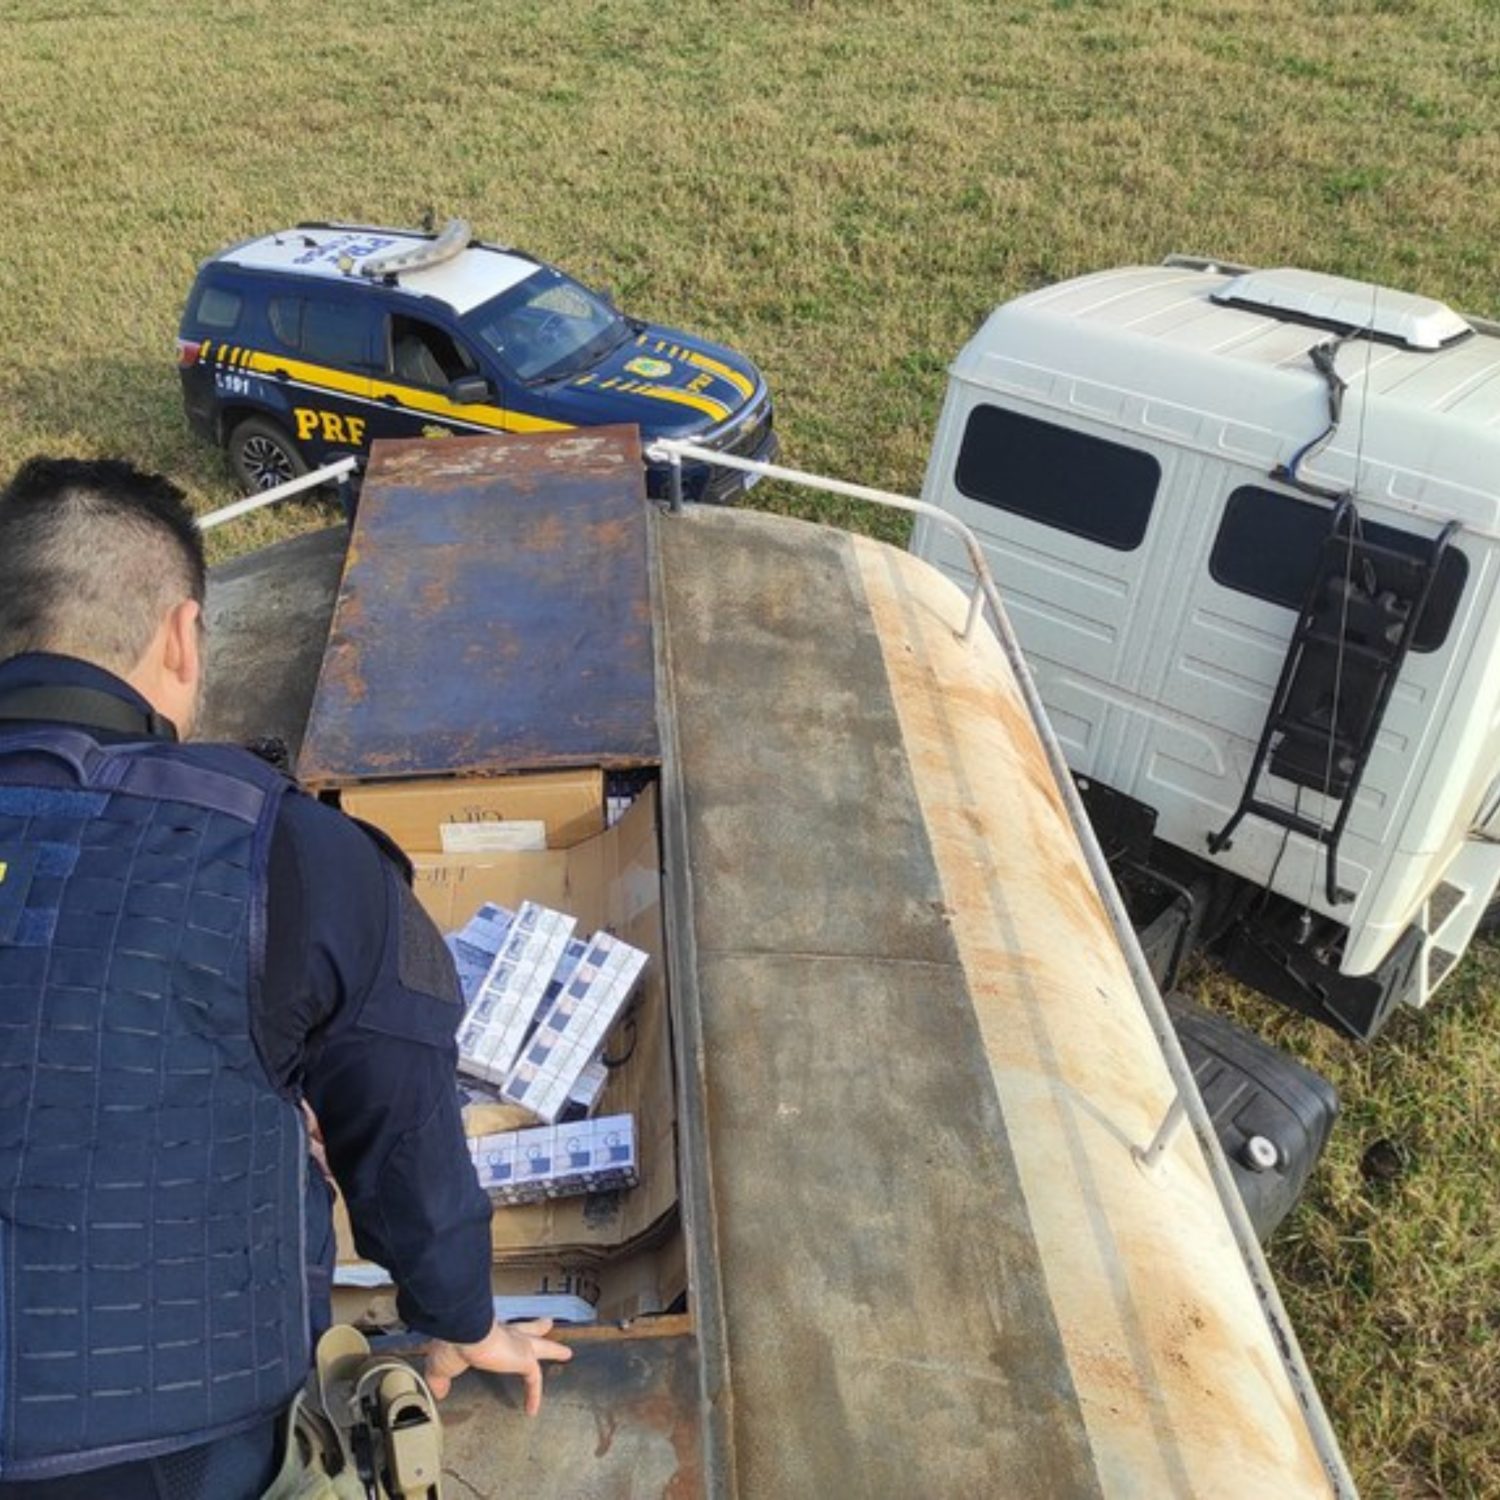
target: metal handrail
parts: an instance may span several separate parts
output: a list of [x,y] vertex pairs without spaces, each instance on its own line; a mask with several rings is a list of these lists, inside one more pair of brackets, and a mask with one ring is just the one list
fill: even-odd
[[976,580],[962,637],[969,642],[987,601],[999,620],[1003,618],[999,596],[981,544],[971,529],[953,513],[927,502],[887,491],[756,460],[746,459],[684,440],[658,439],[646,448],[645,455],[649,460],[671,464],[673,473],[673,509],[681,503],[680,465],[684,458],[857,499],[926,517],[958,538],[965,546]]
[[359,460],[353,456],[348,456],[283,484],[248,496],[199,518],[197,524],[199,531],[207,531],[225,523],[296,495],[332,482],[341,481],[355,472],[359,466]]
[[681,464],[684,458],[855,499],[929,518],[964,543],[976,580],[962,637],[970,641],[985,605],[989,605],[994,631],[1023,696],[1075,833],[1123,954],[1134,989],[1166,1063],[1175,1093],[1151,1142],[1131,1149],[1136,1163],[1149,1175],[1183,1123],[1189,1124],[1200,1145],[1238,1249],[1282,1357],[1283,1364],[1329,1482],[1340,1500],[1356,1500],[1357,1492],[1287,1314],[1180,1043],[1072,777],[1019,644],[1010,625],[981,544],[970,528],[953,514],[926,501],[713,450],[683,440],[659,439],[645,449],[647,459],[673,466],[673,510],[681,507]]

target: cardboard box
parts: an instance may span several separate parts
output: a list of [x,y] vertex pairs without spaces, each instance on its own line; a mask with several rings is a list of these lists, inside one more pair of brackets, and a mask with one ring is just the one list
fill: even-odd
[[408,855],[437,854],[453,848],[467,848],[483,834],[482,824],[541,822],[545,827],[546,848],[565,849],[595,836],[604,829],[604,772],[596,769],[518,774],[486,779],[425,780],[366,785],[344,789],[340,800],[344,811],[384,830]]
[[[550,1262],[516,1266],[496,1265],[492,1268],[492,1293],[497,1296],[562,1295],[579,1297],[593,1306],[601,1323],[628,1320],[666,1312],[687,1290],[686,1247],[674,1216],[663,1235],[634,1250],[605,1262],[557,1259]],[[373,1329],[398,1327],[394,1287],[387,1282],[370,1286],[335,1285],[332,1294],[334,1320]]]
[[[660,1239],[677,1203],[675,1089],[670,1044],[655,787],[645,790],[615,826],[567,849],[466,855],[413,853],[415,894],[444,932],[458,928],[487,900],[515,910],[527,898],[577,917],[580,931],[608,930],[649,955],[617,1049],[630,1056],[611,1070],[597,1109],[634,1116],[640,1185],[628,1191],[497,1209],[491,1222],[495,1262],[516,1267],[581,1266],[619,1260]],[[345,1217],[338,1218],[340,1262],[357,1260]],[[477,1118],[467,1127],[475,1134],[485,1133]]]

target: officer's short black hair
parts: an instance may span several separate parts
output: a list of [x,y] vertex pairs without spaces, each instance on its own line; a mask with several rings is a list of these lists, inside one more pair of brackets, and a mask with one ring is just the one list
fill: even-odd
[[123,675],[138,666],[167,612],[186,600],[204,601],[206,564],[202,539],[182,491],[168,479],[121,460],[36,457],[24,463],[0,495],[0,660],[26,651],[49,651],[81,658]]

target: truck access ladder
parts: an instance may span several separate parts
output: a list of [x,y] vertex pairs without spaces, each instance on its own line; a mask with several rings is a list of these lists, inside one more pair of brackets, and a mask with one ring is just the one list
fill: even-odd
[[[1250,814],[1322,844],[1328,849],[1325,876],[1327,902],[1336,906],[1354,898],[1337,880],[1338,849],[1385,712],[1457,523],[1448,524],[1421,554],[1368,539],[1351,496],[1337,502],[1287,652],[1240,803],[1226,825],[1207,842],[1212,854],[1228,848],[1237,825]],[[1267,773],[1322,795],[1325,804],[1318,819],[1302,814],[1299,802],[1291,810],[1259,796],[1260,779]]]

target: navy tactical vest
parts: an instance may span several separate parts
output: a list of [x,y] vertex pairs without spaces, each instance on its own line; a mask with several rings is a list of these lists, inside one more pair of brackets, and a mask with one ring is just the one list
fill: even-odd
[[263,968],[269,842],[285,781],[251,756],[225,748],[146,744],[104,747],[76,729],[0,727],[0,1478],[42,1478],[148,1457],[224,1437],[286,1408],[309,1369],[303,1206],[306,1145],[298,1105],[272,1085],[253,1044],[249,1017]]

